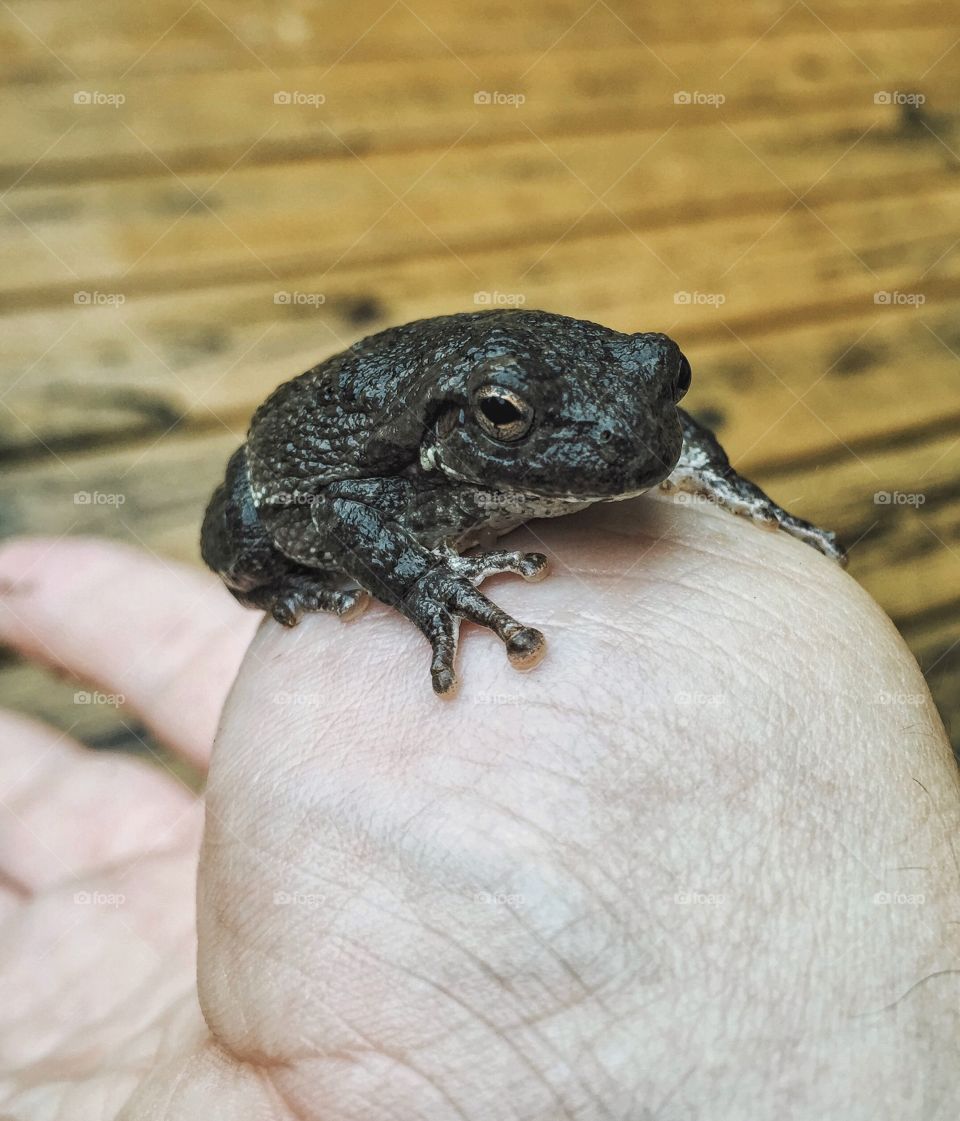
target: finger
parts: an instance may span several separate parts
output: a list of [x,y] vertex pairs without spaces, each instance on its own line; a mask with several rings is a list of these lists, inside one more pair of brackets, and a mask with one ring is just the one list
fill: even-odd
[[109,693],[120,695],[162,742],[195,764],[205,767],[222,705],[260,616],[237,605],[212,576],[119,544],[83,538],[44,539],[30,538],[11,541],[0,549],[0,639],[26,656],[63,669]]
[[150,852],[164,850],[187,839],[199,839],[201,809],[198,800],[177,780],[139,759],[114,752],[90,752],[66,734],[16,714],[0,712],[0,880],[7,894],[23,898],[54,885]]

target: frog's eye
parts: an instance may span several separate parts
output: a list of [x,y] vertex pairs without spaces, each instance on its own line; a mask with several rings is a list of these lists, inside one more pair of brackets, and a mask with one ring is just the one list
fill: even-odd
[[691,368],[689,362],[685,356],[681,355],[680,357],[676,379],[675,392],[675,400],[678,401],[684,396],[689,389],[691,384],[692,376]]
[[522,438],[529,430],[533,422],[534,414],[532,407],[514,391],[496,385],[487,385],[478,390],[474,398],[474,413],[481,428],[490,436],[500,441],[511,442]]

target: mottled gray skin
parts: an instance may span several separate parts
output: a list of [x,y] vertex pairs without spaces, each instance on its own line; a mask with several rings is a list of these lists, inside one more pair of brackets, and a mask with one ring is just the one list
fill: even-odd
[[514,572],[531,581],[547,574],[544,555],[497,550],[461,557],[460,550],[489,542],[530,518],[563,515],[595,502],[624,499],[656,486],[693,491],[764,524],[783,528],[840,561],[844,558],[832,535],[792,516],[732,470],[715,437],[676,406],[690,383],[690,366],[674,342],[660,333],[623,334],[592,323],[539,311],[511,310],[459,314],[414,322],[369,337],[279,387],[256,412],[245,444],[235,453],[205,515],[201,542],[204,559],[242,603],[269,611],[289,627],[307,611],[326,610],[346,616],[364,605],[369,592],[414,621],[432,644],[432,687],[443,696],[455,688],[454,661],[461,618],[489,627],[504,641],[510,661],[521,670],[537,664],[545,649],[543,635],[502,612],[475,587],[492,573]]

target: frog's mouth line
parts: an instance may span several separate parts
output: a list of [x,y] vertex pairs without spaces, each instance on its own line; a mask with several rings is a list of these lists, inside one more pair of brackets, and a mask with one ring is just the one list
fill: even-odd
[[538,496],[545,498],[549,498],[554,501],[580,505],[598,503],[609,503],[625,501],[638,497],[651,490],[653,486],[645,486],[621,494],[600,496],[582,495],[584,496],[562,495]]
[[[640,496],[659,484],[651,484],[616,495],[543,494],[519,489],[514,493],[518,496],[525,496],[535,500],[560,502],[567,504],[583,506],[594,503],[626,501]],[[439,451],[434,445],[421,450],[421,466],[426,470],[438,469],[450,479],[473,486],[482,487],[483,483],[461,474],[450,467],[440,458]]]
[[565,503],[582,505],[586,504],[618,502],[632,499],[641,495],[652,489],[649,485],[616,495],[603,495],[542,494],[535,492],[519,491],[515,493],[528,495],[528,497]]

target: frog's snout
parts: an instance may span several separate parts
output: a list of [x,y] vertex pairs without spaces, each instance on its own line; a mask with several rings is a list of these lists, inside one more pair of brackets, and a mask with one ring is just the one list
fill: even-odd
[[679,458],[682,446],[682,432],[675,404],[669,399],[663,401],[659,410],[635,419],[620,439],[598,440],[599,457],[607,464],[612,476],[617,479],[616,488],[621,493],[629,493],[649,488],[663,480],[673,471]]

